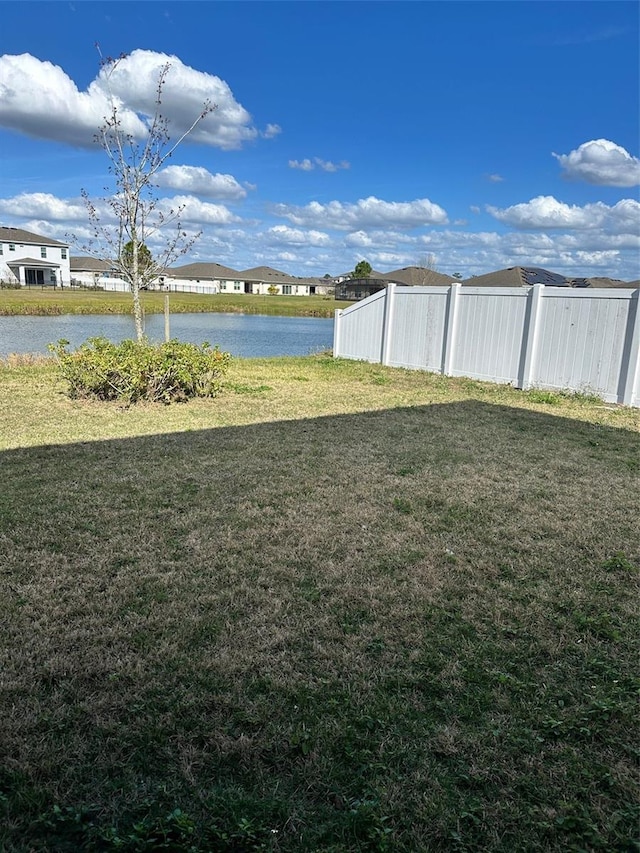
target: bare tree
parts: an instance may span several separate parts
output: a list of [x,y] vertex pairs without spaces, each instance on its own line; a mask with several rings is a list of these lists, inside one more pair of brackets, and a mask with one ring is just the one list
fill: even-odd
[[420,268],[435,271],[436,265],[436,256],[432,253],[425,253],[419,257],[417,266],[418,265]]
[[[115,193],[105,200],[109,210],[105,215],[102,204],[91,199],[84,188],[82,194],[88,213],[92,237],[83,251],[108,263],[129,286],[132,294],[134,318],[137,340],[144,339],[144,327],[140,291],[160,276],[164,269],[189,250],[201,233],[188,235],[181,223],[182,205],[166,211],[160,207],[153,179],[182,142],[207,115],[217,107],[206,101],[191,125],[175,139],[171,138],[168,119],[161,111],[163,89],[172,64],[167,63],[159,70],[157,83],[154,115],[148,119],[146,136],[140,141],[123,128],[119,102],[112,93],[110,79],[118,65],[126,56],[122,55],[116,59],[100,57],[107,90],[109,111],[95,138],[105,152],[109,161],[109,171],[115,183]],[[159,229],[165,229],[160,249],[153,258],[148,248],[150,242],[158,242]]]
[[417,265],[422,274],[421,277],[421,284],[426,285],[429,279],[429,273],[436,270],[436,256],[432,253],[427,253],[419,257]]

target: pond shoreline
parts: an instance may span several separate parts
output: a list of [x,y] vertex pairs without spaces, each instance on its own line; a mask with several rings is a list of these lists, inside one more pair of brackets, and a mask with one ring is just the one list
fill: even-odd
[[[237,296],[172,293],[143,293],[142,300],[144,314],[163,314],[165,296],[170,295],[170,314],[198,313],[238,314],[332,318],[336,309],[345,307],[349,304],[319,297]],[[129,294],[85,291],[69,291],[65,292],[0,290],[0,316],[10,317],[25,316],[100,315],[132,315],[131,298]]]

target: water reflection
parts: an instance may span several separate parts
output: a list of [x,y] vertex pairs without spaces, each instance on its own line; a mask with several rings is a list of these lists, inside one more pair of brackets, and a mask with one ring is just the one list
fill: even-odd
[[[208,342],[239,357],[261,357],[287,355],[304,355],[333,347],[333,319],[320,318],[208,313],[188,314],[175,314],[171,316],[171,337],[195,343]],[[135,336],[133,319],[125,315],[63,315],[42,317],[0,317],[0,358],[12,353],[47,353],[47,344],[66,338],[74,349],[89,337],[103,336],[115,342]],[[164,315],[149,315],[146,319],[146,334],[153,341],[164,340]]]

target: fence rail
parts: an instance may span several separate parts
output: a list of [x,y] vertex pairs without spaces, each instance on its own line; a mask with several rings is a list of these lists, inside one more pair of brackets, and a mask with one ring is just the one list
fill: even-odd
[[640,289],[573,289],[535,285],[529,288],[485,288],[454,285],[447,287],[411,287],[389,284],[386,289],[335,314],[334,356],[509,384],[525,389],[534,387],[595,394],[608,402],[640,407]]

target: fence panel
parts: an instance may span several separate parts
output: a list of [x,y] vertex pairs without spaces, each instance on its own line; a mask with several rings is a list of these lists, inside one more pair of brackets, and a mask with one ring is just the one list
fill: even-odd
[[393,331],[390,338],[388,364],[394,366],[440,372],[443,368],[447,305],[449,287],[417,287],[409,289],[396,289],[395,298]]
[[362,301],[357,303],[342,311],[337,311],[334,328],[334,354],[339,350],[340,357],[377,362],[382,360],[383,333],[386,302],[386,290],[377,293]]
[[525,322],[528,304],[527,295],[529,291],[510,289],[506,294],[505,289],[462,287],[459,293],[457,343],[452,359],[452,375],[463,376],[503,383],[517,383],[520,375]]
[[540,334],[533,384],[560,390],[569,388],[575,391],[598,394],[608,401],[617,401],[619,380],[623,364],[626,334],[632,306],[629,290],[590,290],[564,293],[551,288],[543,300]]
[[640,407],[640,289],[593,289],[577,290],[536,285],[530,288],[476,288],[457,285],[449,287],[411,287],[392,285],[343,311],[335,311],[334,356],[384,363],[391,366],[421,369],[513,385],[520,388],[537,387],[597,394],[605,400]]

